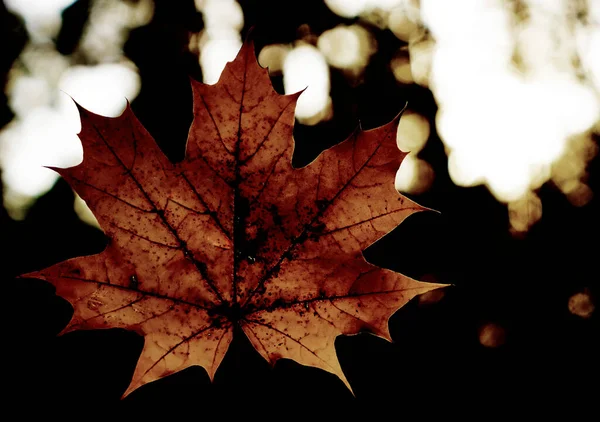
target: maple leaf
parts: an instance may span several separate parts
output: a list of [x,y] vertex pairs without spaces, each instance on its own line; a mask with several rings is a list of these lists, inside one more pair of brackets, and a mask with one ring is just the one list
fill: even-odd
[[444,285],[424,283],[366,262],[361,251],[397,226],[410,214],[426,209],[399,194],[394,187],[395,174],[405,154],[397,148],[396,133],[400,114],[392,122],[372,130],[357,129],[346,141],[321,153],[311,164],[302,168],[292,168],[294,108],[300,93],[282,96],[274,91],[267,70],[258,66],[250,40],[243,45],[235,60],[227,64],[217,85],[206,85],[192,80],[194,113],[184,160],[173,164],[162,152],[128,106],[119,118],[102,117],[78,106],[83,125],[79,136],[85,149],[82,163],[72,168],[54,168],[87,203],[110,241],[100,254],[74,258],[20,277],[45,279],[74,307],[74,315],[62,334],[76,329],[125,328],[145,336],[144,346],[126,395],[140,386],[195,364],[204,367],[212,380],[230,344],[235,324],[241,328],[257,351],[271,364],[283,357],[334,373],[350,388],[337,359],[334,344],[336,336],[367,331],[391,341],[387,323],[393,313],[415,296]]

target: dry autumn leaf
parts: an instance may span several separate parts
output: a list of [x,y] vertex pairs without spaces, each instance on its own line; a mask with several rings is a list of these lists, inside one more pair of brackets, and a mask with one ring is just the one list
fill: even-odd
[[260,354],[271,364],[283,357],[334,373],[350,388],[337,359],[334,343],[336,336],[367,331],[391,341],[387,323],[392,314],[416,295],[444,286],[419,282],[395,272],[366,263],[361,251],[397,226],[409,215],[425,209],[399,194],[394,187],[394,177],[405,154],[396,147],[396,132],[400,115],[384,126],[371,130],[356,130],[346,141],[324,152],[306,168],[292,168],[294,108],[300,94],[280,95],[273,90],[267,71],[257,64],[252,43],[246,42],[233,62],[227,64],[217,85],[207,85],[193,81],[194,119],[190,128],[185,159],[177,164],[169,161],[128,107],[119,118],[102,117],[80,107],[84,161],[75,168],[56,169],[88,204],[110,241],[103,253],[75,258],[20,277],[47,279],[74,308],[74,316],[64,331],[118,327],[136,331],[145,337],[145,344],[126,395],[143,385],[192,365],[201,365],[213,377],[231,343],[235,324],[240,327]]

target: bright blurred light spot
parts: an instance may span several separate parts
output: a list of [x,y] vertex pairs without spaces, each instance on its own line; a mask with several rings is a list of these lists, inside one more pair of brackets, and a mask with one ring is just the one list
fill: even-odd
[[89,20],[79,44],[81,49],[91,61],[105,62],[118,60],[123,54],[122,48],[129,34],[129,30],[149,23],[154,13],[154,2],[150,0],[140,0],[133,2],[118,0],[97,0],[92,3]]
[[361,64],[360,48],[360,39],[357,32],[344,25],[340,25],[332,29],[323,32],[319,38],[317,46],[321,51],[330,65],[340,68],[351,68]]
[[283,68],[283,64],[286,56],[290,50],[289,46],[281,44],[274,44],[263,47],[258,56],[258,60],[261,66],[269,69],[269,73],[272,75],[277,75],[282,73]]
[[[572,60],[574,54],[585,52],[572,50],[576,44],[568,15],[568,0],[543,3],[528,1],[528,19],[523,23],[517,23],[501,0],[457,2],[443,2],[423,0],[421,4],[421,18],[436,40],[431,67],[430,85],[438,103],[437,129],[448,151],[450,176],[457,185],[468,186],[484,183],[500,201],[510,202],[512,229],[521,230],[539,218],[541,208],[529,193],[552,178],[563,192],[573,191],[574,203],[584,202],[589,196],[587,185],[573,183],[585,177],[585,167],[594,154],[573,149],[569,139],[580,136],[589,141],[589,133],[600,117],[600,98],[589,83],[579,77]],[[588,50],[581,60],[590,72],[600,59],[600,49]],[[587,25],[586,33],[579,37],[589,45],[600,29]],[[414,69],[416,45],[409,46],[414,79],[418,82]],[[537,211],[524,214],[526,207]],[[568,164],[560,159],[569,155]]]
[[418,304],[422,306],[432,305],[439,302],[443,299],[445,295],[445,291],[442,289],[437,289],[435,290],[429,291],[418,296]]
[[18,193],[14,191],[4,191],[3,194],[3,204],[5,208],[7,213],[11,219],[18,221],[24,220],[26,218],[27,212],[30,208],[36,201],[36,197],[28,195],[23,195]]
[[325,0],[325,4],[335,13],[340,16],[347,18],[353,18],[360,15],[365,15],[372,11],[386,12],[411,2],[411,0]]
[[[138,73],[133,67],[114,63],[116,64],[101,64],[94,66],[73,66],[64,73],[59,83],[59,89],[68,94],[83,107],[99,114],[112,117],[118,116],[124,109],[128,99],[133,99],[138,95],[140,88],[140,79]],[[61,95],[60,99],[64,101],[65,97]]]
[[542,217],[542,204],[540,199],[534,192],[529,192],[523,197],[517,200],[508,203],[509,221],[512,232],[521,233],[525,232]]
[[[108,116],[118,116],[125,107],[126,98],[134,99],[140,90],[139,76],[133,68],[122,64],[101,64],[96,66],[74,66],[64,72],[58,87],[64,92],[55,99],[56,107],[38,103],[23,114],[20,119],[12,122],[0,134],[0,165],[3,170],[2,176],[6,189],[5,205],[9,210],[22,205],[22,197],[35,197],[49,190],[58,178],[57,174],[43,166],[69,167],[78,164],[82,158],[81,144],[76,135],[80,129],[80,122],[76,108],[68,94],[84,107],[96,113]],[[13,95],[26,95],[29,91],[12,90]],[[18,87],[28,83],[28,78],[22,84],[17,79],[12,86]],[[49,96],[48,105],[54,97]],[[16,198],[13,203],[9,198]],[[10,102],[20,102],[16,99]]]
[[401,40],[408,42],[414,35],[418,31],[420,18],[418,9],[411,1],[406,1],[404,6],[393,8],[388,16],[387,23],[388,28],[393,32],[395,36]]
[[[153,15],[153,0],[140,0],[133,2],[123,2],[119,0],[96,0],[91,2],[90,15],[75,53],[68,57],[57,52],[53,40],[61,26],[61,12],[74,1],[70,0],[7,0],[6,5],[13,11],[24,17],[29,35],[29,41],[9,71],[6,92],[9,104],[16,116],[0,133],[0,158],[5,206],[12,218],[23,218],[35,198],[47,192],[54,184],[59,175],[43,166],[68,167],[78,164],[82,158],[82,147],[77,135],[80,129],[80,119],[76,108],[69,95],[86,108],[96,113],[109,116],[119,115],[126,104],[126,98],[133,101],[140,89],[140,80],[135,67],[122,56],[122,46],[130,29],[148,23]],[[86,63],[99,63],[90,66],[75,65],[83,58]]]
[[352,18],[357,16],[364,11],[366,3],[369,1],[367,0],[325,0],[325,4],[335,13],[340,16],[347,18]]
[[395,186],[398,191],[411,194],[421,194],[429,189],[433,182],[435,175],[434,171],[430,164],[423,160],[416,157],[416,155],[411,153],[406,156],[402,162],[395,178]]
[[24,76],[11,79],[8,88],[9,105],[14,113],[18,116],[23,117],[28,114],[30,110],[49,104],[52,98],[53,93],[51,88],[47,81],[43,78],[35,76]]
[[216,39],[210,39],[202,46],[200,58],[200,63],[202,70],[204,83],[211,84],[218,82],[220,76],[227,62],[231,61],[234,59],[242,45],[242,41],[238,36],[234,38]]
[[583,206],[590,202],[593,197],[593,193],[591,189],[587,184],[576,181],[572,181],[574,182],[565,186],[563,191],[572,205],[579,207]]
[[376,50],[376,46],[375,41],[369,31],[360,25],[339,25],[334,28],[326,31],[319,36],[317,46],[331,66],[342,69],[351,70],[360,73],[366,66],[371,56]]
[[484,171],[479,168],[482,162],[476,161],[471,166],[472,160],[468,154],[468,150],[464,150],[460,151],[457,151],[451,154],[448,158],[448,169],[450,177],[455,184],[461,186],[473,186],[482,183],[483,180],[480,174]]
[[76,0],[4,0],[5,5],[9,11],[20,15],[25,21],[27,30],[30,36],[35,42],[48,40],[56,36],[60,29],[62,22],[61,14],[63,10],[72,4]]
[[411,65],[410,61],[408,57],[396,57],[392,60],[390,65],[395,78],[399,82],[405,84],[412,84],[414,81],[412,74]]
[[12,205],[19,205],[20,200],[17,199],[17,204],[6,203],[9,195],[15,198],[24,197],[35,197],[49,190],[53,185],[58,177],[55,172],[42,166],[68,167],[76,164],[81,160],[82,154],[81,144],[77,136],[77,122],[51,107],[43,106],[32,110],[24,119],[11,122],[0,134],[0,164],[3,170],[2,175],[6,190],[5,204],[9,212]]
[[405,152],[411,152],[415,154],[422,150],[429,137],[430,132],[430,128],[428,120],[420,114],[408,111],[403,114],[400,120],[397,131],[397,144],[400,149]]
[[431,186],[435,177],[434,171],[431,165],[425,161],[417,157],[418,152],[422,150],[429,137],[430,131],[429,123],[426,118],[417,113],[407,111],[401,117],[397,131],[397,144],[400,150],[406,152],[410,152],[404,159],[396,175],[395,186],[398,191],[411,194],[420,194],[428,190]]
[[555,185],[566,195],[568,200],[575,206],[582,206],[588,203],[593,197],[593,193],[587,184],[582,181],[587,178],[586,168],[587,164],[597,153],[598,147],[595,141],[587,135],[581,136],[577,136],[570,139],[565,152],[559,160],[553,164],[551,178]]
[[314,124],[329,117],[331,112],[331,99],[329,95],[330,86],[329,69],[322,53],[312,45],[300,44],[286,55],[283,66],[284,88],[286,94],[295,93],[306,89],[299,97],[296,107],[296,117],[302,124]]
[[593,313],[595,309],[595,306],[590,295],[586,292],[579,292],[570,297],[568,303],[568,308],[571,313],[580,317],[585,318],[589,318]]
[[101,228],[96,218],[84,200],[80,196],[76,194],[74,202],[74,209],[79,219],[89,225],[97,228]]
[[410,64],[412,79],[418,84],[426,87],[428,86],[431,72],[433,55],[435,44],[431,39],[427,39],[409,44]]
[[500,346],[504,344],[506,340],[506,332],[504,328],[497,324],[493,323],[487,323],[480,327],[478,332],[480,344],[486,347],[491,348],[495,348]]
[[239,32],[243,26],[243,13],[240,5],[235,0],[206,0],[196,2],[196,6],[203,14],[205,29],[198,41],[200,52],[199,62],[203,73],[203,82],[207,84],[213,84],[217,82],[227,62],[232,61],[235,57],[242,45],[242,41]]
[[389,11],[395,8],[402,7],[410,5],[409,4],[414,2],[414,0],[366,0],[366,9],[380,9],[385,11]]
[[45,80],[48,84],[54,90],[63,73],[70,65],[69,59],[55,50],[54,46],[46,43],[42,44],[35,44],[31,43],[26,45],[21,54],[9,72],[8,93],[10,96],[10,87],[20,78],[26,76],[36,77]]
[[[592,25],[578,25],[575,30],[576,41],[577,49],[580,53],[581,64],[585,75],[595,87],[600,92],[600,59],[597,58],[600,50],[600,30]],[[592,22],[600,23],[600,2],[588,2],[588,13]]]
[[204,0],[201,10],[203,14],[205,26],[210,33],[211,30],[221,28],[232,29],[238,32],[242,29],[244,22],[243,12],[241,6],[234,0]]

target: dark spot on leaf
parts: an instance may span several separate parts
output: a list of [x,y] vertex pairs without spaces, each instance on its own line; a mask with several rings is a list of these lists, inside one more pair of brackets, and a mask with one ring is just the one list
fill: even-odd
[[217,321],[219,317],[223,317],[235,324],[239,321],[244,317],[248,310],[246,309],[242,309],[239,303],[233,303],[223,302],[223,303],[213,308],[208,311],[209,315],[218,318],[214,318],[213,321]]
[[315,203],[319,211],[321,211],[321,212],[326,209],[329,204],[329,201],[325,199],[318,199],[320,200],[316,200]]
[[129,281],[129,288],[137,291],[139,283],[137,278],[136,275],[131,275]]
[[269,210],[272,216],[273,222],[273,223],[278,226],[282,226],[283,225],[283,221],[279,213],[279,212],[278,208],[274,205],[269,206]]
[[310,229],[310,231],[309,236],[311,240],[317,240],[319,236],[320,235],[324,232],[326,228],[325,224],[321,222],[317,222],[317,223],[313,225]]

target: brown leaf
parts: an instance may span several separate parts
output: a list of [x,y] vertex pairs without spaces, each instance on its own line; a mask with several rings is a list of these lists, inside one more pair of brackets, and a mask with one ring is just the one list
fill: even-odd
[[204,367],[212,379],[229,346],[235,324],[239,325],[259,353],[272,364],[282,357],[334,373],[350,388],[337,359],[333,341],[339,335],[368,331],[391,341],[387,319],[414,296],[444,286],[421,282],[365,262],[361,251],[394,228],[408,216],[424,208],[397,193],[394,187],[394,176],[405,154],[397,149],[395,136],[400,115],[384,126],[371,130],[358,129],[344,142],[324,152],[311,164],[301,169],[292,168],[294,108],[300,93],[280,96],[272,88],[267,71],[257,64],[252,43],[246,42],[233,62],[227,65],[217,85],[206,85],[192,80],[195,117],[189,133],[186,156],[181,163],[171,163],[128,107],[118,118],[106,118],[80,108],[84,162],[72,168],[56,169],[88,204],[110,241],[103,253],[71,259],[23,277],[47,279],[74,308],[74,316],[64,331],[117,327],[134,330],[145,337],[145,344],[131,383],[124,395],[147,383],[195,364]]

